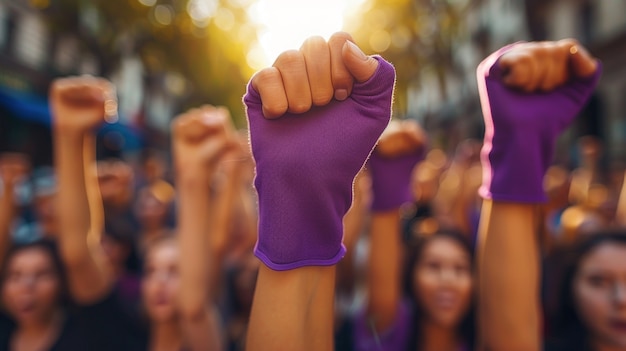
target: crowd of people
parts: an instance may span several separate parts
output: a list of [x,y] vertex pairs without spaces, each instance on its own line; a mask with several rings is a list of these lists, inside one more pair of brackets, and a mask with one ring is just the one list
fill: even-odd
[[300,49],[283,52],[272,65],[251,77],[244,100],[249,129],[236,131],[225,108],[205,105],[185,112],[172,121],[171,161],[159,153],[146,151],[135,163],[122,158],[96,158],[96,130],[116,114],[115,88],[105,79],[90,77],[59,78],[52,83],[49,98],[53,119],[54,167],[33,170],[25,154],[0,154],[0,350],[23,351],[60,350],[387,350],[458,351],[481,350],[626,350],[626,191],[623,166],[602,167],[602,141],[590,136],[579,139],[579,164],[554,164],[555,142],[588,101],[601,75],[601,65],[577,41],[514,43],[493,53],[476,68],[485,126],[484,140],[465,140],[451,153],[432,147],[427,134],[413,119],[391,119],[395,68],[380,56],[366,56],[346,33],[336,33],[328,40],[311,36]]

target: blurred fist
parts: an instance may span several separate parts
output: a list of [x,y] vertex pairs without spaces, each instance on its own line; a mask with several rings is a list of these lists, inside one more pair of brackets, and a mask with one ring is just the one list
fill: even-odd
[[286,51],[279,55],[272,67],[261,70],[251,80],[252,87],[261,95],[263,114],[266,118],[278,118],[287,112],[297,114],[307,112],[313,106],[323,106],[327,104],[334,98],[340,101],[347,99],[351,95],[354,82],[364,82],[372,76],[378,66],[378,61],[371,56],[367,56],[352,42],[352,38],[349,34],[341,32],[333,34],[327,43],[322,37],[312,37],[306,40],[299,50]]
[[6,187],[11,187],[14,185],[27,175],[30,169],[30,164],[26,156],[21,154],[15,153],[7,153],[0,155],[0,178]]
[[415,153],[417,151],[423,148],[427,141],[427,137],[425,132],[419,125],[418,123],[412,120],[398,121],[395,120],[390,122],[388,126],[380,137],[375,151],[381,156],[389,158],[393,158]]
[[543,91],[550,91],[564,84],[572,78],[585,78],[590,76],[596,71],[597,63],[581,45],[575,39],[565,39],[560,41],[548,42],[534,42],[519,44],[504,54],[500,59],[499,64],[504,73],[503,82],[508,86],[528,92]]
[[212,172],[222,156],[236,145],[236,141],[228,110],[222,107],[204,106],[198,109],[193,109],[177,117],[172,124],[173,140],[173,154],[178,172],[184,173],[196,171],[205,171]]
[[105,120],[111,122],[115,121],[117,114],[117,104],[114,86],[107,80],[90,76],[82,76],[57,79],[52,83],[50,94],[50,100],[54,123],[57,128],[64,131],[87,132],[95,128]]

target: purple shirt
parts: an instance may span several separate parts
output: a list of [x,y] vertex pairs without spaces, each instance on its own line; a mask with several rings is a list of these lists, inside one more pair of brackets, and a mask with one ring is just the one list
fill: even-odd
[[[381,332],[377,332],[374,326],[373,320],[367,316],[364,307],[355,315],[353,332],[354,350],[359,351],[408,351],[411,333],[416,331],[414,326],[411,306],[409,300],[403,300],[398,306],[393,323],[385,330]],[[458,351],[467,351],[470,349],[463,344]]]
[[366,315],[365,309],[360,310],[355,317],[353,333],[354,347],[355,351],[406,351],[410,338],[410,331],[414,330],[412,318],[412,310],[408,301],[403,300],[398,306],[393,323],[385,331],[377,332],[374,326],[373,320]]

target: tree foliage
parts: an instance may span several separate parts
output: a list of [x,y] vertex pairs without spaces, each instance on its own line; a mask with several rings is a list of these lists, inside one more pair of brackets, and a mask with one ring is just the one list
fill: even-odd
[[205,18],[199,19],[190,13],[189,2],[194,0],[168,0],[144,1],[134,0],[122,1],[100,0],[53,0],[45,10],[52,30],[60,33],[71,32],[78,35],[84,50],[95,54],[102,75],[108,76],[118,67],[121,57],[129,54],[138,55],[142,59],[147,77],[158,77],[168,73],[174,73],[184,78],[183,108],[206,104],[225,105],[230,109],[236,122],[243,124],[243,113],[241,99],[245,88],[245,84],[252,72],[245,59],[249,44],[255,40],[256,33],[247,16],[246,10],[249,0],[200,0],[211,6],[211,13],[205,13]]
[[407,109],[407,90],[409,85],[417,81],[425,70],[434,70],[439,80],[442,97],[446,95],[445,75],[454,69],[452,57],[454,41],[465,33],[462,33],[464,15],[472,4],[472,0],[366,0],[363,7],[347,25],[347,30],[354,34],[357,43],[371,52],[379,53],[394,64],[398,72],[395,105],[395,110],[402,114]]

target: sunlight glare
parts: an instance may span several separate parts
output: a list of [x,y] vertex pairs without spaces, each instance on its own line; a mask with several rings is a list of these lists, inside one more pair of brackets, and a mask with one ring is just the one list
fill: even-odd
[[345,16],[350,13],[355,11],[364,0],[260,0],[250,8],[250,15],[253,20],[260,24],[259,43],[262,49],[249,54],[256,56],[262,52],[264,57],[260,57],[253,60],[249,56],[248,63],[254,62],[256,67],[252,67],[258,69],[268,65],[283,51],[290,49],[298,49],[306,38],[315,35],[319,35],[327,39],[335,32],[342,30]]

